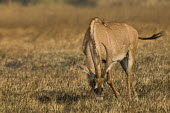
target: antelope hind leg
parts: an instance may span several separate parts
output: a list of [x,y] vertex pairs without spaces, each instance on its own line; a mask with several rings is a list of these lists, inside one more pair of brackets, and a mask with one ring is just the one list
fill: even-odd
[[138,99],[138,97],[134,87],[134,84],[132,82],[132,68],[134,61],[134,55],[129,51],[127,55],[128,56],[124,58],[120,63],[126,73],[127,77],[127,82],[128,94],[130,101],[131,99],[131,88],[133,92],[136,99]]

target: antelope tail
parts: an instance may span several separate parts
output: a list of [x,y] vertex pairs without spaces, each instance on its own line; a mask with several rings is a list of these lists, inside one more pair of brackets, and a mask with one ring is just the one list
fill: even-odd
[[163,31],[161,32],[160,32],[156,34],[154,34],[150,37],[138,37],[138,39],[143,40],[153,40],[158,38],[162,36],[163,35]]

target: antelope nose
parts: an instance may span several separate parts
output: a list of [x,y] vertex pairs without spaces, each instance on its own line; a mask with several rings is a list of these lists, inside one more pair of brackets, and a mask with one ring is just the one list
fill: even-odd
[[99,101],[103,101],[103,96],[97,95],[95,95],[96,100]]

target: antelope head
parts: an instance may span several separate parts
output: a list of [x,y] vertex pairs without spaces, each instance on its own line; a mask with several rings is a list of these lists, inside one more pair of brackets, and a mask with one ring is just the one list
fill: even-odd
[[109,70],[110,70],[114,63],[115,62],[110,62],[109,53],[107,48],[102,42],[102,44],[104,47],[106,51],[106,63],[104,68],[102,68],[102,63],[99,53],[97,56],[96,53],[93,51],[97,51],[93,49],[91,45],[90,51],[91,49],[91,55],[93,60],[94,66],[94,68],[95,72],[91,71],[93,70],[89,68],[90,67],[82,66],[78,65],[83,71],[84,72],[88,75],[89,83],[90,86],[92,91],[94,92],[96,99],[97,100],[103,100],[103,94],[104,84],[107,80],[107,75],[106,75]]

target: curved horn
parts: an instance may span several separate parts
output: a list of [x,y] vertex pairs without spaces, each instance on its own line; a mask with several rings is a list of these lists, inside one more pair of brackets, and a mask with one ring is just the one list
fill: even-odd
[[96,32],[95,29],[95,24],[98,23],[102,23],[102,22],[99,18],[95,18],[91,20],[90,25],[90,30],[89,28],[90,32],[90,38],[91,36],[90,40],[91,38],[90,44],[90,48],[92,59],[94,64],[96,77],[99,78],[101,77],[101,60],[99,52],[96,46],[98,45],[96,45],[97,43],[96,42],[94,33]]
[[102,42],[102,44],[104,47],[106,51],[106,64],[104,69],[102,73],[102,76],[101,76],[103,79],[106,74],[111,68],[115,62],[111,62],[113,63],[109,64],[109,53],[107,48]]
[[116,62],[112,62],[110,65],[109,62],[110,64],[109,59],[110,61],[109,57],[109,53],[107,48],[102,42],[102,44],[104,47],[106,51],[106,64],[104,69],[102,73],[102,76],[100,77],[104,78],[104,77],[108,71],[112,68],[113,64],[117,63]]
[[100,63],[99,59],[100,61],[99,54],[97,52],[96,48],[93,47],[92,43],[90,43],[90,50],[92,58],[94,65],[95,70],[96,78],[99,78],[101,76],[101,72],[98,71],[101,71],[98,66],[99,64],[100,66]]
[[104,77],[106,73],[108,67],[109,59],[108,50],[106,46],[105,46],[103,42],[102,44],[104,47],[106,51],[106,62],[105,67],[102,73],[102,76],[100,77]]

